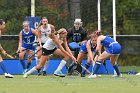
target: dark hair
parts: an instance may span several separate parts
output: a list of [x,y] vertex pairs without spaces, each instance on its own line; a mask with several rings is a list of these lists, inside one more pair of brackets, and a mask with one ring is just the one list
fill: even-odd
[[98,36],[102,35],[103,34],[101,30],[97,30],[92,33]]
[[4,21],[3,19],[0,19],[0,25],[2,25]]

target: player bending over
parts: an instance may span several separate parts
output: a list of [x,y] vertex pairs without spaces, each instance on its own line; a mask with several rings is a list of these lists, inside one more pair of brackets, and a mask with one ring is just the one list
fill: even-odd
[[[29,77],[27,76],[34,72],[38,70],[39,68],[40,70],[42,66],[43,67],[45,63],[48,59],[50,54],[58,55],[63,57],[63,58],[60,63],[57,69],[55,70],[54,75],[62,77],[66,76],[61,72],[63,71],[61,71],[64,66],[65,66],[67,61],[69,58],[74,59],[72,60],[76,62],[76,59],[72,54],[68,46],[66,38],[67,34],[67,33],[66,29],[62,28],[63,29],[58,30],[58,32],[53,32],[55,33],[48,34],[49,38],[45,43],[43,46],[42,51],[42,56],[41,56],[39,64],[31,69],[31,70],[26,73],[25,73],[23,77],[27,77],[25,78]],[[63,42],[66,49],[65,51],[61,44],[61,42]],[[56,48],[56,44],[58,47],[59,48]],[[59,38],[58,36],[59,34]]]
[[92,75],[91,75],[87,78],[94,78],[98,77],[96,75],[99,68],[101,64],[102,62],[103,64],[103,60],[107,60],[105,59],[110,58],[110,61],[114,68],[117,74],[112,76],[115,77],[122,77],[121,72],[120,74],[119,68],[117,64],[117,62],[119,55],[121,51],[121,45],[116,41],[112,38],[108,36],[102,35],[102,32],[100,31],[95,31],[94,34],[96,35],[97,39],[97,44],[96,51],[97,53],[102,50],[100,49],[103,47],[107,48],[106,49],[103,53],[99,54],[98,53],[98,58],[95,64],[95,68]]

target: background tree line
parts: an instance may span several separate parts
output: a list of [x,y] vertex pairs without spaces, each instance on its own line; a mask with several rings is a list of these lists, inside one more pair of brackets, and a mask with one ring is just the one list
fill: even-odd
[[[50,23],[56,26],[56,30],[62,27],[68,28],[73,26],[73,22],[75,18],[81,18],[83,22],[83,27],[84,27],[88,30],[88,34],[92,33],[93,31],[97,29],[97,1],[99,0],[36,0],[36,6],[35,10],[36,12],[36,16],[44,16],[48,18],[49,22]],[[124,35],[140,35],[140,25],[139,27],[140,21],[140,0],[116,0],[116,10],[117,30],[117,34]],[[4,19],[6,22],[6,33],[4,34],[13,35],[18,35],[19,33],[22,28],[22,22],[24,21],[26,16],[30,16],[30,0],[0,0],[0,18]],[[139,42],[139,38],[135,37],[131,38],[132,37],[118,37],[117,40],[121,43],[122,47],[122,55],[120,60],[120,64],[125,65],[138,65],[140,64],[139,59],[140,61],[139,55],[140,57],[140,51],[139,47],[140,43]],[[112,34],[112,0],[101,0],[101,23],[102,29],[105,34],[110,35]],[[10,47],[6,47],[8,48],[9,52],[16,48],[18,46],[14,44],[18,42],[14,40],[10,42],[14,45]],[[7,46],[8,46],[8,43],[5,43],[5,41],[0,41],[2,42]],[[135,63],[131,63],[134,62],[135,60]],[[127,64],[126,62],[127,59]]]

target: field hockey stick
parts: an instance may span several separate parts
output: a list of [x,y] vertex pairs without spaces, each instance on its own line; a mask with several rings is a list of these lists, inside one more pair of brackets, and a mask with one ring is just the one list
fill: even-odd
[[28,49],[23,49],[23,50],[13,53],[12,56],[16,56],[20,53]]
[[35,52],[35,53],[28,57],[28,59],[30,59],[42,49],[42,47]]
[[91,74],[91,72],[81,64],[77,62],[75,63],[78,64],[89,74]]
[[6,53],[5,57],[6,56],[10,58],[13,59],[15,58],[11,55],[7,53]]
[[79,65],[89,74],[91,74],[91,72],[81,64]]

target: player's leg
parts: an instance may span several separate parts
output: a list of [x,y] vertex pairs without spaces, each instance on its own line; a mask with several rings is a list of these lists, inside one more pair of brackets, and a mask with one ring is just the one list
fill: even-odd
[[19,51],[22,51],[22,52],[19,53],[19,59],[21,64],[23,68],[23,75],[27,70],[26,65],[24,60],[24,56],[27,51],[28,50],[23,51],[21,50],[26,49],[24,48],[23,48]]
[[98,59],[95,63],[93,73],[90,77],[87,78],[95,78],[98,70],[99,70],[100,66],[103,62],[103,60],[107,60],[105,59],[110,58],[111,54],[110,54],[105,51],[98,57]]
[[[92,63],[92,59],[91,61],[90,57],[88,57],[87,62],[85,65],[85,68],[88,69],[89,68],[91,63]],[[81,74],[81,77],[85,77],[86,71],[87,70],[83,70]]]
[[22,76],[26,78],[29,77],[27,76],[38,70],[39,69],[41,69],[44,65],[48,59],[50,57],[47,55],[42,55],[40,59],[40,61],[38,65],[36,66],[35,66]]
[[[83,62],[82,61],[86,55],[86,53],[80,52],[79,53],[77,57],[77,63],[73,62],[69,68],[68,72],[70,76],[71,74],[72,76],[72,72],[78,67],[76,66],[81,66],[79,65]],[[79,73],[80,73],[80,72],[79,71]]]
[[[39,51],[38,51],[36,55],[37,55],[36,58],[36,65],[38,65],[39,64],[42,53],[42,49]],[[41,69],[38,69],[38,75],[41,75]],[[36,51],[40,49],[39,45],[36,50]]]
[[12,75],[8,73],[7,69],[3,62],[3,60],[0,54],[0,67],[3,71],[6,78],[13,78],[13,76]]
[[115,71],[116,71],[117,75],[118,76],[114,75],[112,76],[115,77],[122,77],[120,73],[120,72],[117,62],[119,55],[113,55],[110,57],[110,61],[113,66]]
[[28,60],[27,64],[27,68],[28,70],[31,65],[32,59],[33,58],[29,58],[30,56],[34,54],[34,51],[33,50],[29,50],[27,51],[28,53]]
[[64,66],[65,66],[67,62],[66,61],[70,58],[68,56],[64,54],[61,50],[57,48],[54,52],[53,54],[58,55],[63,57],[63,58],[60,63],[56,70],[55,69],[54,75],[59,76],[63,76],[61,77],[66,76],[61,72],[63,71],[61,71]]

